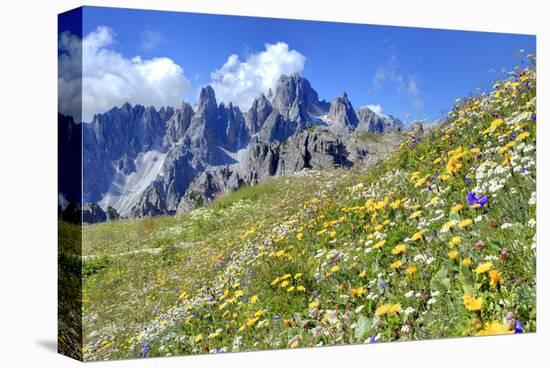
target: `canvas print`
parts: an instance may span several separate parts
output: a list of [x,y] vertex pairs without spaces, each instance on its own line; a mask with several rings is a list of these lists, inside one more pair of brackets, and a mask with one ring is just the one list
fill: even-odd
[[527,35],[95,7],[83,7],[59,15],[58,52],[58,106],[59,352],[80,360],[91,361],[298,348],[527,333],[536,332],[536,37]]

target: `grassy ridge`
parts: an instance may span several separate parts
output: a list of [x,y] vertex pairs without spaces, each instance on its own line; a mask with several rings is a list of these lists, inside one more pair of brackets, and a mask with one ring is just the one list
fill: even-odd
[[86,227],[83,237],[85,259],[84,300],[86,359],[104,359],[139,357],[146,343],[149,356],[156,356],[384,341],[406,340],[535,331],[536,327],[535,285],[535,94],[535,71],[527,69],[520,75],[496,84],[493,92],[487,96],[466,99],[449,113],[449,121],[419,138],[414,136],[382,164],[367,172],[333,170],[277,179],[265,184],[239,190],[202,209],[181,216],[113,222]]

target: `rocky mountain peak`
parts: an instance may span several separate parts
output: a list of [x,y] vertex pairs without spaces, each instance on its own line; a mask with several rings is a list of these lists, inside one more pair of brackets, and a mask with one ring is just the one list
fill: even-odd
[[201,88],[198,101],[197,113],[201,110],[210,109],[214,107],[216,109],[217,105],[214,89],[209,85],[208,85]]
[[373,133],[381,133],[393,130],[398,131],[403,130],[404,125],[401,120],[390,115],[379,115],[367,107],[361,107],[357,112],[357,114],[359,121],[357,128],[358,130],[365,131]]
[[327,117],[331,123],[331,127],[334,131],[341,132],[348,132],[354,130],[357,125],[359,121],[354,109],[345,91],[341,96],[334,98],[331,102],[329,112]]
[[273,106],[266,96],[262,93],[257,97],[255,98],[248,112],[247,117],[247,123],[250,134],[254,134],[260,130],[263,124],[273,110]]
[[272,101],[273,106],[277,108],[283,117],[287,120],[291,120],[300,123],[306,122],[311,120],[308,114],[317,115],[328,109],[328,105],[325,101],[320,101],[317,92],[311,86],[308,80],[302,77],[299,74],[295,73],[289,76],[283,74],[279,79],[276,86],[275,94]]

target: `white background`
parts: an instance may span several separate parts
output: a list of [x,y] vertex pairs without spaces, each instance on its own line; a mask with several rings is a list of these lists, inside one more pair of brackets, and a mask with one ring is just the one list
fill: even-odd
[[[0,3],[0,86],[1,90],[0,137],[0,367],[72,367],[80,364],[55,353],[56,328],[56,111],[57,13],[82,5],[79,1],[63,0],[28,1],[24,0],[5,0]],[[247,353],[155,359],[89,364],[95,367],[193,367],[216,366],[232,367],[357,366],[382,366],[432,367],[447,366],[474,367],[542,366],[541,359],[548,356],[550,303],[548,289],[549,281],[548,222],[549,194],[543,190],[548,187],[548,170],[550,139],[549,129],[545,124],[549,106],[548,93],[548,11],[543,0],[489,1],[474,0],[436,1],[405,0],[401,1],[318,1],[279,0],[217,1],[161,0],[150,1],[104,0],[86,2],[86,5],[99,5],[277,17],[440,28],[537,34],[538,63],[538,316],[538,333],[519,336],[451,339],[426,342],[414,342]]]

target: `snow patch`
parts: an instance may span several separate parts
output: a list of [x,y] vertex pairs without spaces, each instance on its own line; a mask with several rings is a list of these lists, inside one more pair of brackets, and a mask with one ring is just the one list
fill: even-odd
[[147,187],[160,175],[163,164],[167,154],[153,150],[138,155],[135,161],[136,171],[126,176],[117,169],[115,177],[108,190],[103,196],[99,204],[104,209],[110,206],[116,209],[119,214],[124,217],[130,216],[132,207],[136,204]]

